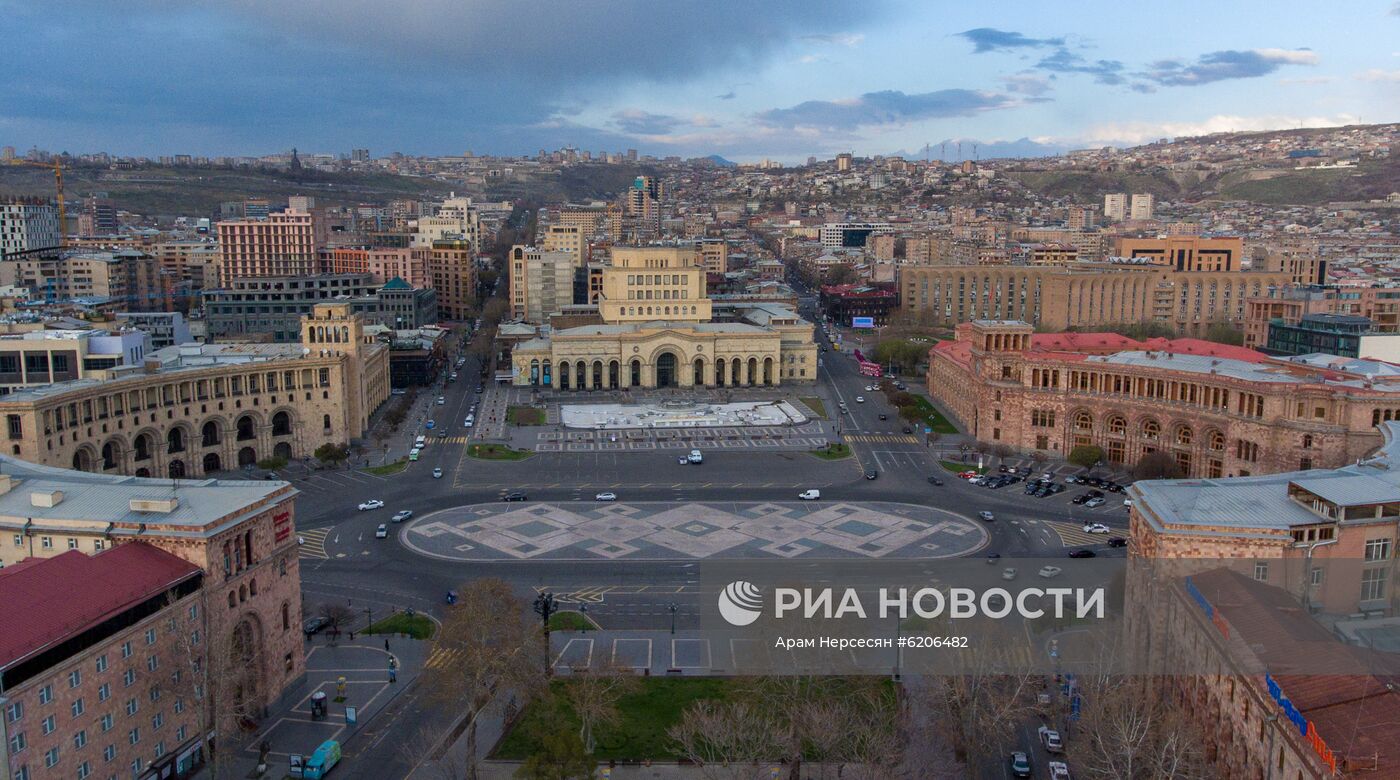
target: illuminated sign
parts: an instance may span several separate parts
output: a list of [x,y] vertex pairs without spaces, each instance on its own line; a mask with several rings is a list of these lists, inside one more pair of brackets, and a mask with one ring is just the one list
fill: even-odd
[[874,321],[872,317],[853,317],[851,321],[851,328],[874,328],[875,326]]
[[290,512],[284,511],[274,516],[275,540],[281,542],[290,536],[292,529],[290,522]]

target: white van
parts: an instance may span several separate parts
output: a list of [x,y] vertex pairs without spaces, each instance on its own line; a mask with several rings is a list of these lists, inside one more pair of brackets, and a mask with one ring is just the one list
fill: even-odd
[[416,448],[422,449],[426,444],[426,435],[418,435],[415,440]]
[[809,489],[799,494],[799,499],[804,500],[819,500],[821,496],[820,491],[816,489]]
[[703,457],[701,451],[697,449],[692,449],[689,454],[688,461],[693,464],[699,464],[703,462]]

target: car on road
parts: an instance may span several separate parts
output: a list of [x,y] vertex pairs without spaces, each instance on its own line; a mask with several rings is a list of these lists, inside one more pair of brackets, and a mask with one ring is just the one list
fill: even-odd
[[484,391],[484,385],[479,385],[475,388],[475,392],[478,394],[482,394]]
[[1009,567],[1002,570],[1001,579],[1010,581],[1015,579],[1017,575],[1017,569],[1013,567]]
[[465,419],[463,424],[465,428],[472,428],[474,425],[474,419],[471,415]]
[[855,399],[856,403],[864,403],[865,400],[863,396],[857,396]]
[[876,387],[873,385],[868,385],[865,387],[865,391],[870,392],[876,391]]
[[912,427],[905,425],[902,429],[902,433],[907,435],[913,433]]
[[377,526],[375,533],[375,538],[380,539],[386,539],[388,536],[388,530],[387,525],[382,523]]
[[1010,759],[1010,770],[1015,777],[1028,778],[1032,776],[1032,770],[1030,760],[1027,753],[1021,751],[1011,752]]
[[436,438],[441,439],[446,438],[448,434],[445,429],[440,431],[436,434]]
[[611,492],[600,492],[595,495],[595,501],[608,502],[616,501],[617,497],[615,493]]
[[1101,523],[1085,523],[1082,530],[1086,533],[1095,534],[1107,534],[1111,533],[1111,529],[1107,526]]
[[979,519],[985,522],[992,522],[996,519],[992,512],[983,510],[985,511],[979,511],[978,515]]
[[1102,506],[1106,503],[1104,498],[1100,497],[1091,497],[1083,503],[1086,508],[1096,508]]
[[845,415],[849,414],[849,409],[843,404],[839,409],[840,414]]
[[521,491],[512,491],[505,494],[502,498],[503,501],[509,502],[520,501],[522,502],[527,500],[527,495]]
[[1001,557],[1000,553],[993,552],[986,555],[986,560],[987,564],[992,565],[999,561]]
[[409,451],[408,461],[415,462],[419,460],[421,454],[421,450],[416,447]]
[[1052,761],[1047,763],[1050,774],[1050,780],[1071,780],[1071,778],[1067,764],[1061,761]]
[[396,388],[391,391],[391,395],[399,396],[407,394],[407,390],[403,388]]
[[456,381],[458,377],[458,375],[455,371],[450,373],[449,377],[450,381]]
[[1077,559],[1086,558],[1091,558],[1096,557],[1096,553],[1091,549],[1079,549],[1068,552],[1068,557]]
[[436,405],[445,405],[446,401],[445,396],[439,396],[436,400]]
[[802,492],[798,495],[799,499],[804,500],[818,500],[821,496],[820,491],[816,489],[809,489]]
[[1051,753],[1062,753],[1064,749],[1063,743],[1058,731],[1043,725],[1038,728],[1038,738],[1047,751]]
[[693,464],[699,464],[703,463],[703,455],[699,449],[692,449],[687,456],[688,461]]
[[1123,499],[1123,506],[1127,508],[1131,508],[1134,504],[1133,499]]
[[411,518],[413,514],[412,510],[400,510],[391,517],[391,521],[395,523],[399,523]]
[[928,483],[935,486],[944,486],[944,481],[940,477],[936,476],[929,476],[927,479]]
[[1110,537],[1106,543],[1109,548],[1126,548],[1128,544],[1128,540],[1123,537]]
[[303,631],[305,636],[309,637],[313,636],[323,630],[330,624],[330,620],[323,616],[314,616],[303,621]]
[[1046,579],[1053,578],[1059,575],[1063,571],[1060,567],[1049,565],[1042,567],[1038,572],[1039,576]]
[[441,479],[443,475],[443,470],[439,467],[435,467],[433,470],[432,475],[434,479]]
[[358,511],[366,511],[375,510],[383,507],[385,502],[375,499],[363,502],[358,505]]
[[888,419],[888,415],[885,413],[881,413],[877,416],[879,420],[884,421]]
[[864,478],[868,480],[875,480],[878,476],[878,472],[873,469],[869,469],[864,472]]

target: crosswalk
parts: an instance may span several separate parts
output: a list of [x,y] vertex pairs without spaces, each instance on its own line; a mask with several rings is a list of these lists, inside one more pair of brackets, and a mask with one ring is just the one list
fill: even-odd
[[465,444],[470,441],[470,437],[466,435],[458,435],[441,438],[434,438],[429,443]]
[[330,558],[325,549],[326,538],[331,530],[329,527],[299,530],[297,535],[303,540],[299,550],[299,557],[303,559],[324,560]]
[[433,669],[444,668],[451,666],[459,660],[463,655],[463,651],[456,649],[448,649],[440,647],[434,647],[425,663],[425,668]]
[[1093,534],[1084,532],[1081,524],[1068,522],[1045,520],[1044,523],[1060,537],[1063,545],[1067,547],[1102,544],[1107,541],[1109,535],[1101,534]]
[[847,441],[858,443],[895,443],[918,444],[919,440],[915,437],[911,435],[891,434],[851,434],[844,437]]

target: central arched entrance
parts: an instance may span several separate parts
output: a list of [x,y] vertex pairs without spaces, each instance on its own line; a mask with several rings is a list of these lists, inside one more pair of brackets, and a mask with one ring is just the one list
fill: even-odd
[[677,366],[677,358],[672,352],[666,352],[657,357],[656,364],[656,387],[672,387],[678,385]]
[[692,383],[698,387],[702,387],[706,384],[704,375],[705,365],[703,358],[696,358],[693,363],[693,374]]

